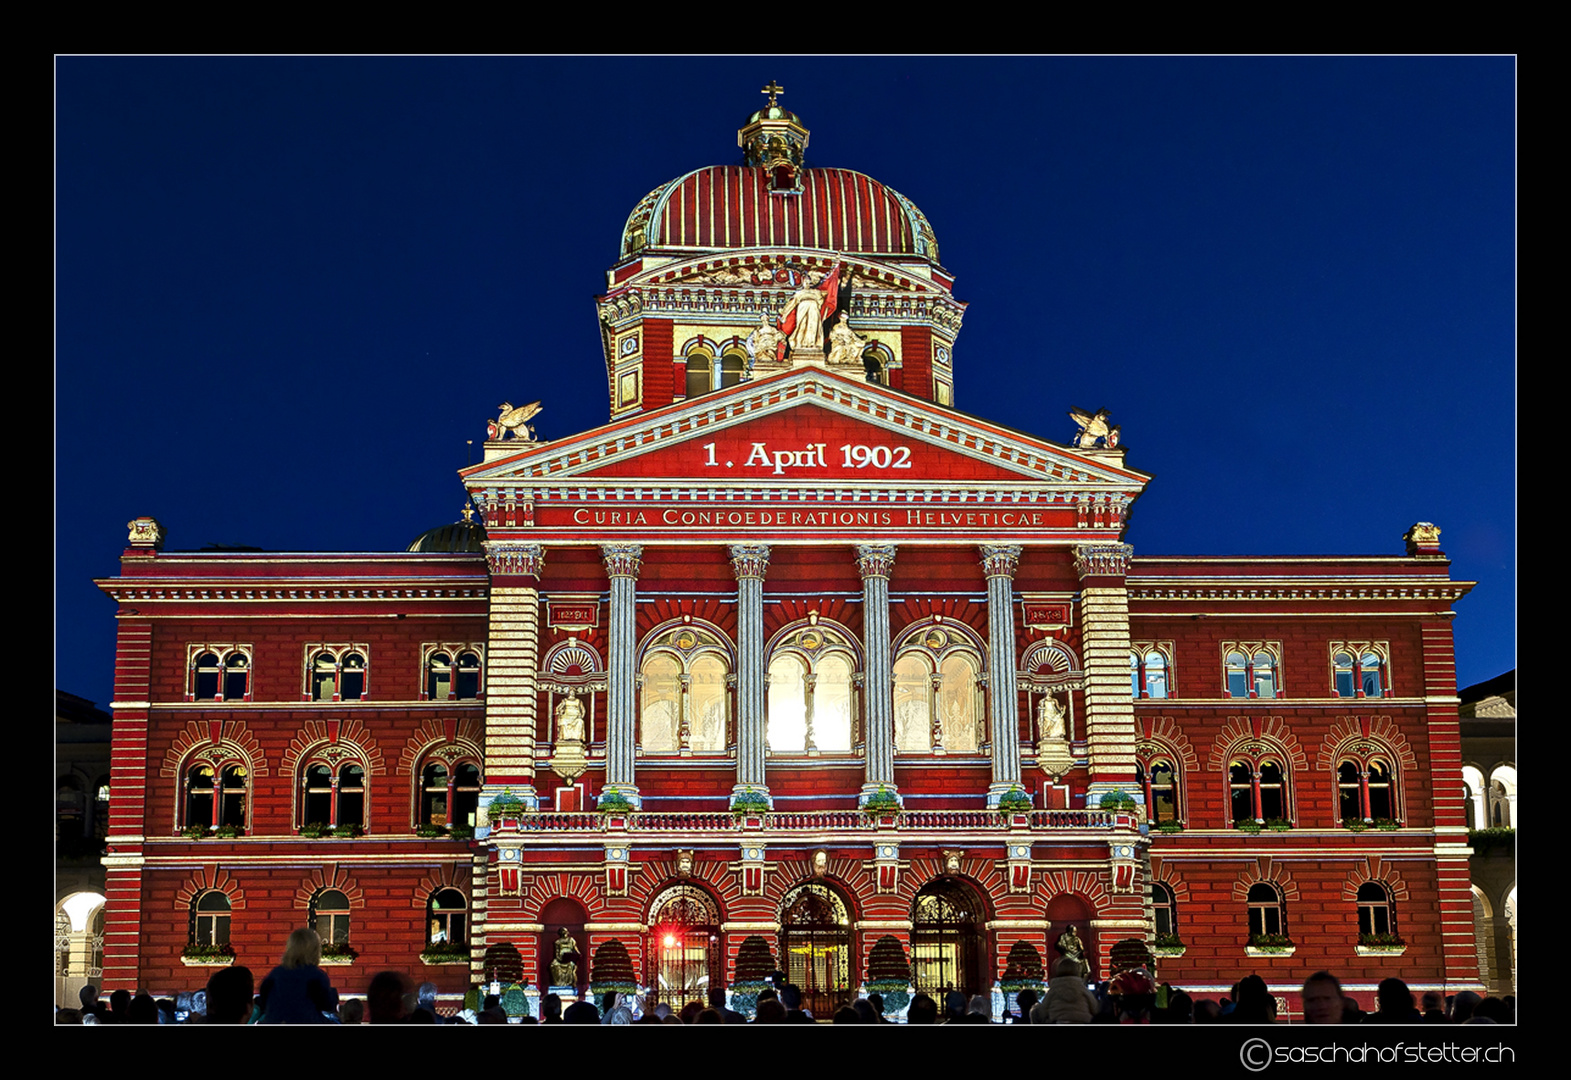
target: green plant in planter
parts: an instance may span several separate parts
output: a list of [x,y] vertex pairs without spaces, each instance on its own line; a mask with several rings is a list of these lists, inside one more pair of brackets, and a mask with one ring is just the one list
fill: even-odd
[[632,804],[623,793],[615,789],[602,791],[597,801],[597,810],[602,813],[616,813],[623,814],[632,812],[634,808]]
[[323,943],[321,954],[323,958],[344,958],[352,961],[358,958],[359,953],[346,942],[333,942],[331,943]]
[[730,809],[733,816],[739,818],[745,816],[762,814],[768,812],[770,808],[767,799],[761,792],[751,789],[744,789],[733,796]]
[[1382,831],[1395,831],[1401,828],[1401,822],[1390,818],[1376,818],[1371,821],[1371,826]]
[[213,835],[218,838],[235,838],[242,835],[242,829],[238,826],[225,824],[217,827],[213,830]]
[[337,826],[332,830],[332,834],[336,837],[343,838],[355,838],[362,835],[363,831],[360,825],[351,823]]
[[210,826],[199,824],[191,824],[181,830],[181,836],[187,839],[194,840],[205,838],[210,834]]
[[416,825],[414,830],[417,836],[424,838],[436,838],[446,835],[448,831],[445,825],[427,822]]
[[1248,941],[1249,946],[1262,949],[1283,950],[1294,947],[1292,940],[1286,934],[1250,934]]
[[1361,832],[1369,829],[1369,824],[1360,818],[1348,818],[1343,820],[1342,825],[1345,829],[1355,832]]
[[1405,947],[1406,942],[1399,934],[1387,932],[1388,933],[1360,933],[1358,943],[1361,947],[1388,948],[1392,949]]
[[1515,831],[1513,827],[1491,827],[1487,828],[1470,830],[1468,835],[1469,843],[1476,851],[1486,851],[1498,847],[1510,847],[1514,845]]
[[508,789],[503,789],[489,804],[487,810],[488,815],[493,822],[498,822],[504,817],[515,817],[524,812],[525,806],[523,800]]
[[421,962],[430,965],[466,961],[470,960],[470,952],[469,947],[449,942],[430,945],[419,954]]
[[1131,811],[1135,809],[1137,804],[1133,796],[1127,792],[1115,789],[1103,795],[1097,808],[1110,811]]
[[867,988],[870,993],[877,992],[883,996],[887,1013],[897,1013],[909,1005],[910,966],[904,948],[893,935],[885,935],[875,942],[869,954],[867,970]]
[[902,808],[897,795],[886,786],[880,785],[877,791],[869,795],[862,807],[863,812],[870,816],[879,816],[897,812]]
[[1017,785],[1002,794],[997,805],[998,812],[1005,817],[1020,813],[1028,813],[1032,808],[1030,797],[1023,788]]
[[1176,949],[1184,947],[1184,943],[1178,933],[1171,931],[1156,934],[1153,943],[1153,947],[1161,949]]
[[1163,833],[1180,833],[1184,831],[1184,826],[1180,823],[1176,821],[1167,821],[1156,826],[1156,831]]
[[1293,827],[1291,822],[1282,818],[1265,819],[1264,828],[1274,831],[1290,831]]
[[448,831],[448,835],[453,839],[466,841],[474,839],[474,827],[466,824],[461,825],[455,824]]
[[1261,823],[1251,818],[1244,818],[1235,823],[1235,830],[1250,833],[1257,833],[1261,831],[1263,827]]
[[182,951],[182,958],[192,960],[218,960],[231,959],[236,955],[232,946],[226,943],[218,945],[206,945],[188,944]]
[[323,837],[331,831],[331,827],[325,823],[313,822],[303,825],[298,831],[298,835],[304,838],[315,839]]

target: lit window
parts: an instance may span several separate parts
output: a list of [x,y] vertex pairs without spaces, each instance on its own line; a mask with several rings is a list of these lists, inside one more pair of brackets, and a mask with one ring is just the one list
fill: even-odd
[[1274,758],[1267,757],[1257,761],[1252,759],[1236,759],[1229,764],[1229,789],[1231,814],[1235,825],[1249,822],[1290,821],[1290,804],[1287,770]]
[[324,945],[345,944],[349,942],[350,928],[350,911],[348,899],[341,891],[334,889],[319,890],[312,900],[310,910],[310,926],[316,930]]
[[193,902],[191,912],[190,944],[198,946],[220,946],[230,944],[231,903],[225,893],[215,890],[202,892]]
[[1150,762],[1148,767],[1145,763],[1137,763],[1137,779],[1144,787],[1150,823],[1154,825],[1179,823],[1177,774],[1171,762],[1164,759],[1157,759]]
[[362,646],[338,648],[318,647],[311,652],[308,671],[309,699],[316,701],[359,701],[366,693],[368,663]]
[[1338,763],[1337,776],[1340,816],[1344,823],[1379,819],[1396,820],[1397,816],[1396,786],[1392,768],[1384,759],[1372,758],[1367,760],[1348,759]]
[[432,893],[427,907],[428,945],[446,945],[461,946],[467,944],[466,927],[467,904],[463,894],[456,889],[443,889]]
[[1359,887],[1357,894],[1357,905],[1360,936],[1367,937],[1396,934],[1395,909],[1389,893],[1383,884],[1376,882],[1367,882]]
[[192,679],[191,696],[194,701],[247,701],[250,696],[250,657],[247,648],[221,647],[196,647],[191,662]]
[[195,765],[187,771],[186,778],[184,826],[231,826],[242,829],[246,827],[248,771],[242,763],[227,763],[217,768],[208,764]]
[[662,628],[647,638],[645,659],[641,665],[640,746],[645,753],[723,754],[730,740],[731,659],[728,647],[720,636],[707,628],[684,624],[674,628]]
[[1226,647],[1224,663],[1227,696],[1231,698],[1276,698],[1279,693],[1278,660],[1281,646],[1255,643],[1232,643]]
[[980,684],[982,665],[980,647],[959,629],[946,625],[923,624],[907,631],[898,647],[893,670],[895,746],[898,753],[974,754],[980,752],[986,740],[983,694]]
[[1332,652],[1333,686],[1338,697],[1382,697],[1390,693],[1390,685],[1387,664],[1388,651],[1384,643],[1371,644],[1333,643]]
[[1284,905],[1276,887],[1267,883],[1258,883],[1250,887],[1247,896],[1249,934],[1252,939],[1269,936],[1285,936],[1287,932]]
[[417,824],[473,827],[476,823],[481,785],[481,774],[478,764],[462,760],[449,768],[441,762],[429,762],[421,772]]
[[852,675],[855,666],[854,645],[841,629],[816,622],[790,627],[771,641],[771,660],[768,672],[767,744],[771,753],[823,752],[849,753],[853,743],[853,698]]
[[362,826],[364,822],[365,796],[365,770],[361,764],[353,762],[340,764],[336,769],[330,762],[315,761],[307,765],[302,774],[302,825],[347,826]]
[[1171,643],[1133,643],[1130,654],[1131,697],[1138,699],[1164,699],[1170,696],[1171,660]]

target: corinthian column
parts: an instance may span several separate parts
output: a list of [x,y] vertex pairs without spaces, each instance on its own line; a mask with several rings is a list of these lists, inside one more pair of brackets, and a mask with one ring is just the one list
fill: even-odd
[[485,804],[505,787],[517,794],[531,809],[536,809],[535,772],[535,741],[538,685],[539,637],[539,602],[538,579],[543,569],[544,549],[540,545],[500,541],[484,543],[490,579],[485,684],[485,782],[482,800]]
[[607,763],[604,790],[621,792],[635,807],[639,803],[634,766],[636,708],[635,665],[636,639],[634,606],[636,581],[641,568],[642,545],[634,544],[605,544],[601,548],[610,583],[608,638],[608,688]]
[[729,548],[738,591],[738,759],[736,792],[749,788],[761,791],[768,798],[765,765],[766,727],[764,634],[763,623],[763,582],[767,572],[770,549],[766,544],[740,544]]
[[1117,788],[1142,798],[1134,784],[1136,728],[1129,677],[1130,634],[1126,578],[1132,547],[1126,543],[1080,545],[1075,550],[1075,568],[1081,579],[1082,640],[1084,644],[1086,724],[1092,803],[1099,802],[1102,794]]
[[1012,597],[1012,584],[1022,549],[1020,545],[982,545],[980,549],[982,566],[987,584],[989,631],[988,694],[992,775],[988,797],[989,805],[996,805],[1002,794],[1020,783],[1015,631]]
[[893,687],[889,616],[888,580],[897,550],[894,545],[861,545],[856,548],[858,570],[863,580],[863,644],[865,659],[866,755],[863,799],[883,786],[894,788],[893,761]]

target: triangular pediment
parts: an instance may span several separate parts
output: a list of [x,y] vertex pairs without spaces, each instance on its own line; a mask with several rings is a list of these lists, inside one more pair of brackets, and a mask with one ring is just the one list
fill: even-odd
[[[905,487],[1023,485],[1117,490],[1133,498],[1150,477],[1123,467],[1118,453],[1076,451],[915,398],[818,368],[800,368],[548,443],[519,444],[519,450],[463,472],[468,486],[678,483],[766,488],[803,485]],[[490,443],[488,455],[501,448]]]

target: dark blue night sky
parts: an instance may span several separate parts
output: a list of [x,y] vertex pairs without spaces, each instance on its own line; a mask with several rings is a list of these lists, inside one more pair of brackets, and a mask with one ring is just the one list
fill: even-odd
[[275,550],[399,551],[422,530],[457,518],[464,496],[455,471],[474,459],[498,402],[544,400],[540,436],[564,437],[607,420],[606,382],[593,307],[631,207],[654,186],[700,165],[738,162],[735,134],[772,78],[812,132],[807,163],[859,169],[898,189],[926,212],[968,313],[955,352],[958,408],[1063,443],[1074,433],[1069,407],[1110,408],[1134,468],[1155,475],[1128,529],[1137,554],[1399,554],[1407,525],[1436,522],[1455,577],[1480,582],[1455,619],[1461,686],[1515,667],[1515,62],[1509,58],[684,59],[62,58],[57,63],[57,687],[106,704],[112,697],[114,606],[90,581],[116,572],[131,517],[157,516],[173,550],[239,543]]

